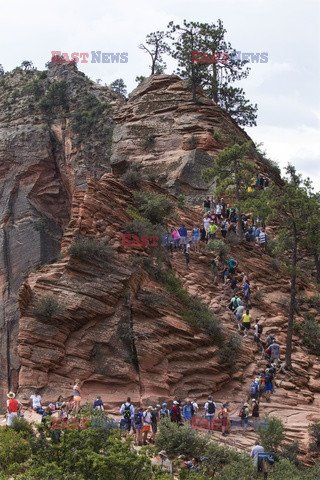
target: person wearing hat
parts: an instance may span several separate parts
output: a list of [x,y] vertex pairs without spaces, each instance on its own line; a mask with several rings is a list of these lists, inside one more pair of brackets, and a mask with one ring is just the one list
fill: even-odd
[[161,408],[159,412],[160,420],[166,418],[166,419],[169,418],[170,413],[168,408],[167,407],[167,403],[163,402]]
[[241,408],[239,416],[241,417],[241,425],[245,430],[248,426],[249,408],[249,406],[247,402],[245,403],[244,403],[242,408]]
[[21,408],[21,404],[20,403],[15,397],[16,396],[14,392],[10,391],[7,395],[8,400],[7,401],[7,426],[11,427],[13,424],[13,420],[18,414],[19,409]]
[[151,426],[151,413],[153,408],[152,406],[148,406],[146,410],[143,413],[143,425],[142,429],[143,435],[143,444],[146,445],[147,445],[147,439],[149,430],[150,432]]

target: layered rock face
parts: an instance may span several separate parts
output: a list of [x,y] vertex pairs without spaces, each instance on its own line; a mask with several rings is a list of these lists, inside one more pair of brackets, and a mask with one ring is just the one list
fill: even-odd
[[[0,402],[4,400],[8,388],[17,388],[17,373],[20,365],[16,350],[19,314],[17,296],[22,280],[34,269],[45,263],[50,263],[58,257],[63,230],[69,223],[74,192],[86,189],[87,176],[98,177],[108,169],[108,158],[111,142],[107,146],[98,127],[94,134],[85,135],[79,130],[77,120],[83,113],[84,121],[88,98],[100,105],[108,105],[109,109],[101,107],[101,117],[105,117],[102,128],[109,128],[112,136],[111,104],[117,102],[117,96],[108,89],[96,86],[71,65],[51,65],[48,72],[20,71],[3,76],[0,85],[0,220],[1,224],[0,235],[1,254],[0,259],[0,300],[2,307],[0,311]],[[100,118],[95,118],[93,123],[99,124]]]
[[[225,146],[238,140],[248,141],[249,137],[230,117],[227,113],[199,91],[197,105],[192,100],[192,96],[186,82],[174,75],[157,75],[147,79],[131,93],[127,102],[117,113],[114,117],[116,124],[114,131],[111,163],[113,172],[122,173],[131,165],[135,163],[141,167],[143,172],[149,173],[158,178],[167,189],[175,194],[184,194],[191,203],[196,203],[202,196],[210,191],[210,185],[201,179],[201,169],[212,166],[214,156],[222,150]],[[253,156],[252,160],[257,161]]]

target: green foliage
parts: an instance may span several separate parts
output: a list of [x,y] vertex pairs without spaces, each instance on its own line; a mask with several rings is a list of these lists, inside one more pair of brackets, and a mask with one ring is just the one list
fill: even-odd
[[276,272],[279,272],[281,269],[282,264],[280,260],[277,258],[272,258],[270,265],[272,270]]
[[[30,458],[31,454],[31,449],[29,444],[27,440],[22,437],[20,433],[19,433],[13,429],[6,429],[0,428],[0,465],[2,470],[6,473],[18,473],[20,468],[22,468],[22,464]],[[13,464],[15,468],[12,468]]]
[[175,275],[174,270],[169,270],[160,272],[160,280],[161,284],[170,294],[174,296],[183,304],[184,308],[182,318],[195,328],[203,330],[212,339],[214,344],[221,346],[223,343],[224,337],[221,329],[220,320],[214,316],[212,312],[208,309],[207,305],[203,304],[199,298],[190,295],[182,286],[181,282]]
[[320,349],[320,324],[314,317],[314,316],[309,314],[305,316],[305,320],[302,326],[302,339],[304,344],[312,354],[319,355]]
[[142,83],[143,83],[146,78],[145,76],[136,76],[135,80],[138,84],[139,87]]
[[[37,101],[44,95],[44,87],[43,82],[40,81],[40,76],[36,79],[31,81],[23,88],[23,92],[27,95],[33,96],[34,100]],[[46,72],[42,72],[40,73],[44,73]]]
[[126,172],[122,175],[121,179],[124,183],[127,186],[132,188],[137,187],[139,186],[142,179],[143,178],[139,166],[135,164],[133,164],[128,168]]
[[5,74],[4,69],[1,63],[0,66],[0,77],[4,75]]
[[101,127],[100,123],[103,119],[103,113],[106,109],[110,109],[110,105],[106,103],[102,103],[92,94],[87,94],[84,98],[81,106],[82,108],[73,113],[72,118],[71,126],[74,132],[75,132],[82,136],[87,135],[95,131]]
[[185,201],[185,195],[181,194],[179,194],[177,198],[178,202],[178,208],[182,209],[184,207]]
[[206,245],[206,249],[217,252],[222,257],[224,257],[229,254],[230,249],[228,245],[222,240],[218,239],[214,239],[216,240],[210,240]]
[[197,136],[193,135],[187,139],[188,146],[193,149],[195,149],[197,146],[199,142],[199,140]]
[[68,108],[67,85],[66,81],[60,81],[51,84],[46,95],[42,98],[39,104],[40,108],[49,119],[53,114],[56,108],[60,107],[64,108]]
[[219,349],[218,354],[218,359],[220,363],[229,367],[229,368],[233,368],[235,365],[235,361],[239,352],[240,352],[242,346],[242,342],[241,337],[237,334],[233,334],[227,342]]
[[16,416],[13,420],[12,426],[13,430],[17,432],[23,438],[29,438],[33,436],[34,434],[33,430],[32,425],[23,418],[17,417]]
[[144,305],[157,307],[158,306],[162,307],[166,305],[168,300],[167,295],[163,292],[145,292],[140,294],[138,298],[141,300]]
[[[150,55],[151,61],[151,75],[164,73],[166,65],[162,58],[163,54],[168,52],[169,48],[166,41],[168,34],[162,31],[156,31],[158,32],[151,33],[147,35],[146,40],[147,47],[140,43],[139,48]],[[146,78],[144,77],[136,77],[136,81],[141,78]]]
[[49,224],[48,219],[48,218],[43,216],[33,224],[33,228],[37,231],[41,232],[45,232],[47,229]]
[[155,139],[156,137],[154,134],[150,133],[146,133],[146,134],[142,136],[141,141],[140,139],[141,147],[145,150],[147,150],[153,147],[155,143]]
[[253,294],[252,295],[252,299],[257,303],[261,303],[264,299],[266,295],[266,293],[264,289],[262,288],[263,289],[259,289],[255,290]]
[[259,428],[259,439],[262,445],[265,449],[265,451],[270,452],[278,452],[281,444],[284,439],[284,426],[282,420],[271,416],[268,420],[268,424],[267,428]]
[[33,62],[31,61],[24,61],[22,62],[20,67],[26,71],[26,70],[30,70],[33,69]]
[[217,128],[213,130],[212,137],[220,144],[222,143],[223,139],[223,135],[220,129],[218,128]]
[[203,435],[199,435],[199,433],[188,425],[179,426],[175,422],[171,422],[170,420],[165,419],[160,421],[160,429],[156,438],[155,446],[159,451],[164,449],[169,457],[184,455],[191,458],[194,457],[201,457],[205,449],[209,442],[209,437]]
[[219,104],[223,109],[227,111],[232,118],[236,121],[238,125],[245,126],[256,126],[257,112],[257,104],[252,105],[245,97],[245,93],[242,88],[237,87],[233,87],[227,84],[223,84],[219,91]]
[[82,237],[72,244],[69,249],[69,253],[72,257],[80,259],[85,261],[89,261],[98,259],[109,263],[112,261],[114,254],[113,248],[109,245],[105,241],[92,238],[88,238]]
[[123,79],[119,78],[121,79],[117,79],[110,84],[110,88],[117,93],[123,96],[124,97],[126,97],[127,93],[127,88],[123,80]]
[[282,447],[280,456],[289,460],[291,464],[298,466],[300,465],[300,462],[297,456],[300,452],[299,448],[299,444],[298,440],[296,440],[291,443],[284,444]]
[[254,467],[252,460],[248,455],[242,454],[239,458],[230,462],[222,471],[219,476],[219,480],[257,480],[262,478],[256,471],[256,467]]
[[34,316],[41,320],[45,319],[46,320],[50,320],[54,317],[63,314],[63,308],[56,299],[53,295],[48,294],[41,297],[37,299],[33,308],[32,312]]
[[172,212],[174,205],[173,201],[169,199],[169,197],[165,195],[151,192],[134,192],[134,198],[138,205],[139,212],[153,224],[160,224],[164,222],[166,217]]

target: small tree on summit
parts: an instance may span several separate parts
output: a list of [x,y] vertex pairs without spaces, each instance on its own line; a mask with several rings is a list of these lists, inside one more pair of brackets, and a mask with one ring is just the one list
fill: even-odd
[[5,72],[4,73],[4,69],[1,63],[0,65],[0,76],[3,76]]
[[151,66],[150,64],[151,71],[151,75],[158,74],[162,74],[166,68],[166,65],[162,58],[162,54],[169,52],[169,47],[166,42],[166,38],[168,37],[167,33],[160,31],[156,31],[156,32],[148,34],[146,38],[146,42],[147,46],[140,44],[139,48],[149,54],[151,58]]
[[238,216],[238,224],[237,233],[239,238],[242,239],[242,222],[241,215],[242,211],[241,190],[250,184],[250,178],[257,167],[251,162],[244,159],[245,155],[247,154],[252,143],[251,141],[241,144],[237,144],[226,148],[214,159],[214,167],[204,169],[202,173],[205,180],[210,180],[216,177],[218,185],[215,191],[219,194],[231,189],[233,190],[236,198],[236,205]]
[[125,97],[127,94],[127,88],[123,80],[123,79],[119,78],[121,79],[117,79],[110,84],[110,88],[117,93]]
[[25,71],[28,70],[32,70],[33,68],[33,62],[31,61],[23,61],[21,64],[21,69],[22,67]]

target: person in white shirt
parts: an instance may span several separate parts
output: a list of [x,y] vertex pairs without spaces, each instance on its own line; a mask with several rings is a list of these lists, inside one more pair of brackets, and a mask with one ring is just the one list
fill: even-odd
[[35,394],[31,395],[30,398],[30,403],[33,410],[37,411],[37,409],[42,407],[41,402],[41,396],[38,390],[36,390]]
[[250,456],[253,458],[254,462],[254,466],[257,466],[258,460],[258,454],[260,453],[264,453],[264,447],[261,446],[257,440],[255,443],[255,446],[252,448]]
[[147,444],[147,440],[148,432],[150,431],[151,427],[151,416],[152,406],[149,406],[146,411],[143,412],[143,425],[142,429],[143,435],[143,444],[145,445]]
[[196,401],[197,400],[193,400],[191,403],[193,407],[193,415],[194,417],[197,413],[199,409],[198,405]]

